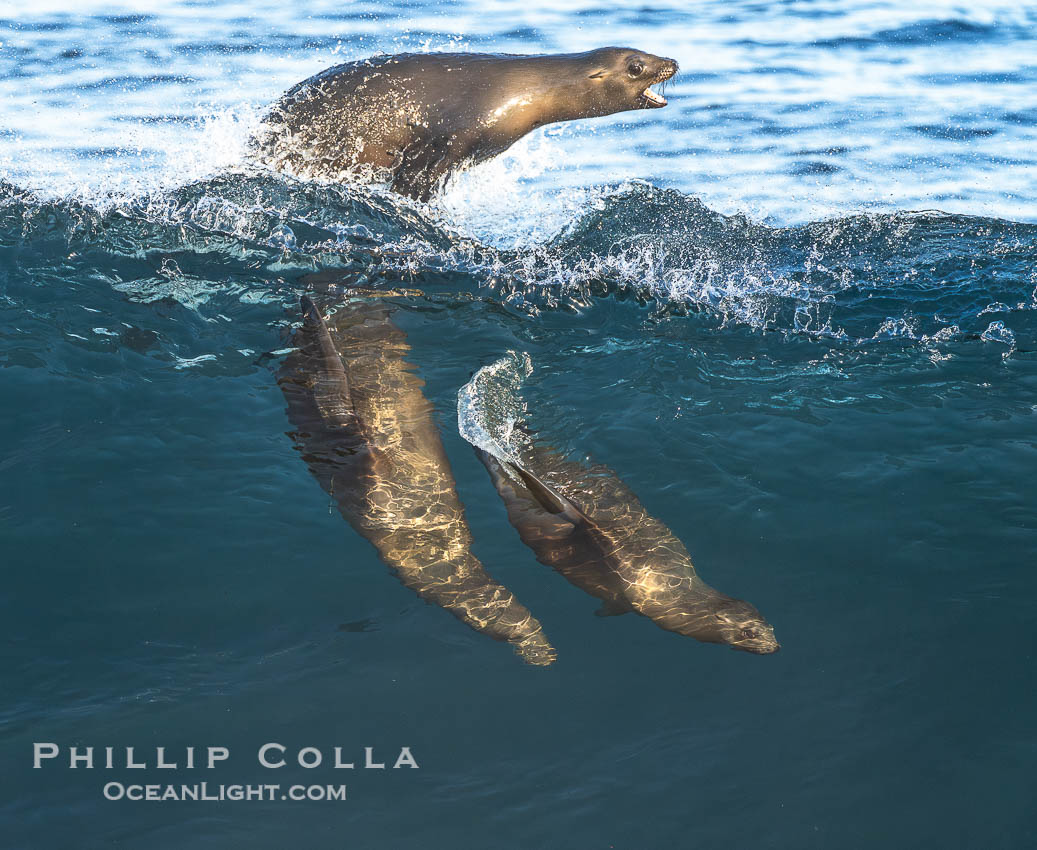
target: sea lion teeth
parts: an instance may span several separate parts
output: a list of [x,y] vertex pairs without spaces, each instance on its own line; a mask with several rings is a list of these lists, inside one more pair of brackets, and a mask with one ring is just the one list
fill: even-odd
[[660,106],[664,106],[667,104],[667,100],[661,95],[654,91],[649,87],[644,90],[643,97],[650,102]]

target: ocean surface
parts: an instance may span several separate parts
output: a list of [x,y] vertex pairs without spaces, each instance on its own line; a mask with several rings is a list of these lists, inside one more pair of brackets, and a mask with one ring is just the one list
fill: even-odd
[[[1035,846],[1037,503],[1037,6],[1013,3],[729,0],[722,2],[272,2],[60,3],[0,3],[0,747],[0,846],[6,848],[739,848],[1026,848]],[[293,446],[276,372],[291,344],[300,294],[338,280],[386,291],[434,407],[481,562],[540,619],[559,656],[539,669],[405,589],[333,508]],[[301,182],[247,165],[244,146],[268,104],[292,84],[333,63],[404,49],[566,53],[619,42],[680,60],[666,109],[548,127],[455,180],[427,207],[374,187]],[[600,604],[533,559],[458,426],[457,394],[475,372],[511,352],[530,356],[524,399],[540,433],[568,452],[608,465],[686,545],[706,582],[754,604],[774,627],[782,651],[758,657],[674,635],[635,615],[594,617]],[[347,801],[109,802],[101,790],[107,782],[349,784]],[[69,768],[68,747],[133,748],[149,769]],[[171,759],[221,745],[231,756],[214,769],[156,769],[156,746]],[[262,769],[255,753],[267,741],[287,746],[287,767]],[[33,742],[58,743],[62,756],[33,769]],[[321,768],[301,769],[293,754],[310,745],[326,754]],[[402,746],[410,747],[421,769],[390,768]],[[361,769],[366,746],[388,769]],[[330,767],[336,745],[356,770]]]

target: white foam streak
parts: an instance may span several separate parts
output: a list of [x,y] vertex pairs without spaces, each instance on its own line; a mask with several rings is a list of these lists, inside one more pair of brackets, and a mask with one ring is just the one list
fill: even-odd
[[499,459],[517,463],[520,447],[514,443],[520,433],[514,426],[525,417],[526,407],[520,395],[522,383],[533,371],[529,354],[512,352],[497,361],[482,368],[459,390],[457,406],[459,432],[466,441]]
[[45,158],[34,157],[30,150],[34,147],[28,140],[6,146],[0,164],[0,176],[45,198],[75,198],[103,210],[114,204],[162,193],[230,170],[244,162],[247,143],[262,115],[261,109],[248,103],[216,111],[189,122],[166,124],[142,122],[123,127],[118,146],[101,157],[53,156]]

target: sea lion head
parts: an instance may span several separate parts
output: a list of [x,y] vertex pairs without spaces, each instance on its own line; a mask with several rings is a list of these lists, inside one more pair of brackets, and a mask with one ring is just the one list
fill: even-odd
[[667,105],[665,97],[650,87],[669,81],[679,70],[678,63],[673,60],[630,48],[620,47],[606,47],[583,54],[585,75],[591,89],[589,98],[597,108],[596,114],[605,115],[628,110],[661,108]]
[[729,644],[732,648],[758,654],[767,654],[777,652],[780,646],[775,638],[773,628],[753,605],[745,601],[722,596],[712,607],[719,642]]

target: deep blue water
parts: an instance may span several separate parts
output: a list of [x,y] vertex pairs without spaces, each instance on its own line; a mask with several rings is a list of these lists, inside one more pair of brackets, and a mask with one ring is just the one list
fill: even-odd
[[[127,847],[590,848],[1023,848],[1037,845],[1034,807],[1037,394],[1037,10],[1016,4],[833,2],[660,4],[420,3],[252,4],[3,8],[0,17],[0,560],[3,566],[0,833],[3,848]],[[296,452],[275,375],[315,271],[390,290],[443,434],[480,559],[541,621],[560,657],[538,669],[406,590],[329,504]],[[533,52],[578,50],[619,41],[681,60],[668,109],[546,129],[457,180],[427,208],[372,187],[311,185],[244,167],[241,150],[264,105],[297,80],[342,59],[412,48]],[[685,543],[705,580],[756,605],[774,626],[783,650],[760,658],[666,633],[641,616],[595,617],[596,602],[532,559],[456,423],[457,393],[474,372],[510,351],[528,352],[535,368],[525,392],[539,429],[561,447],[608,464]],[[347,802],[106,802],[100,790],[108,782],[348,783]],[[214,771],[32,768],[32,742],[138,748],[227,746],[232,758]],[[421,770],[259,769],[254,752],[266,742],[388,755],[411,746]]]

